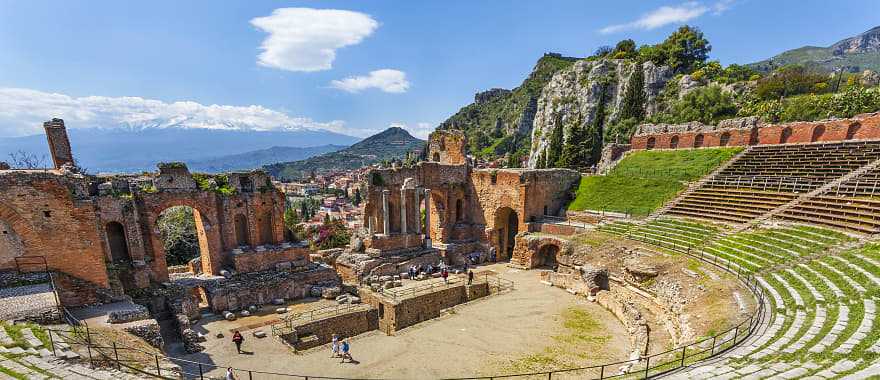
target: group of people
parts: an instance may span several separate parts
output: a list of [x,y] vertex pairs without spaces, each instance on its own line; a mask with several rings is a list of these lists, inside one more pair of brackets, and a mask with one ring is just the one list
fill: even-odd
[[331,349],[331,358],[338,357],[342,359],[339,363],[344,363],[347,358],[350,362],[354,362],[351,353],[351,347],[349,342],[346,338],[340,341],[338,334],[333,334]]
[[411,265],[408,269],[409,278],[413,279],[417,278],[422,273],[429,275],[435,273],[435,270],[439,270],[440,275],[446,284],[448,283],[449,271],[447,266],[441,263],[436,269],[433,265],[429,264],[425,265]]

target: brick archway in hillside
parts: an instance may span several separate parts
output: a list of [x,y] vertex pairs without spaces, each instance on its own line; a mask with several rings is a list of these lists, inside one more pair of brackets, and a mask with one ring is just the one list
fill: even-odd
[[494,234],[496,237],[492,243],[496,250],[497,260],[508,260],[512,257],[516,243],[516,236],[520,230],[519,214],[512,207],[501,207],[495,212],[494,223]]
[[29,254],[29,248],[41,243],[39,236],[21,215],[17,211],[6,205],[0,202],[0,221],[13,231],[0,231],[0,233],[5,233],[9,235],[14,235],[20,243],[22,248],[20,254],[10,254],[10,257],[5,257],[7,253],[0,253],[0,269],[8,269],[12,270],[16,269],[16,265],[14,257],[17,257]]

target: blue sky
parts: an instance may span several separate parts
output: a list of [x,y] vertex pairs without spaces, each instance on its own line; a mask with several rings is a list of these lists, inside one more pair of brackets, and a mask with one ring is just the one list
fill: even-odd
[[825,46],[880,24],[880,4],[877,0],[840,2],[731,0],[678,2],[672,1],[246,1],[84,1],[0,0],[0,137],[39,133],[39,121],[55,116],[66,117],[71,128],[106,126],[121,122],[132,124],[181,117],[189,127],[218,127],[218,120],[231,119],[255,129],[296,128],[326,128],[362,137],[392,125],[401,125],[421,136],[472,100],[475,92],[493,87],[517,87],[543,53],[551,51],[573,56],[587,56],[597,48],[630,37],[639,44],[659,42],[682,22],[701,27],[713,46],[711,57],[725,64],[753,62],[805,44]]

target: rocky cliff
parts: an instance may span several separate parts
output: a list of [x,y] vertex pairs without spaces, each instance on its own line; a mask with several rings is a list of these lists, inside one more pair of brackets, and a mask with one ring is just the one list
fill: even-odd
[[[536,111],[532,127],[528,166],[534,168],[539,165],[539,158],[549,153],[553,132],[558,128],[562,129],[563,141],[567,141],[574,128],[586,128],[592,137],[589,149],[596,151],[591,164],[597,161],[605,138],[616,138],[622,142],[629,137],[610,134],[605,129],[619,121],[627,95],[635,93],[627,90],[627,86],[641,84],[643,97],[639,102],[646,117],[657,112],[657,96],[674,74],[667,66],[657,66],[650,62],[639,64],[631,60],[616,59],[578,60],[571,67],[558,71],[543,89],[536,103]],[[633,75],[640,68],[642,81],[634,80]],[[597,115],[603,119],[597,121]]]

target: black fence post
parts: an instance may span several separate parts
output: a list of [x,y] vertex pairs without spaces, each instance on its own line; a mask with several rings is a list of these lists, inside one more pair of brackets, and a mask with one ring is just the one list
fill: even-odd
[[119,357],[118,353],[117,346],[116,342],[114,340],[113,344],[114,358],[115,356],[116,365],[118,370],[121,370],[121,365],[119,361]]
[[249,378],[249,380],[253,380],[253,374],[252,370],[248,370]]
[[91,352],[91,346],[90,344],[86,344],[89,358],[90,367],[94,368],[94,365]]
[[650,366],[650,356],[648,356],[644,359],[646,360],[646,366],[644,379],[648,379],[648,377]]
[[202,380],[204,380],[204,376],[202,364],[200,363],[198,364],[199,372],[199,378]]
[[52,331],[53,330],[49,329],[46,331],[48,332],[48,336],[50,340],[50,344],[52,351],[53,356],[57,356],[55,347],[54,340],[52,335]]
[[680,367],[684,367],[685,363],[686,353],[687,346],[684,346],[682,349],[682,357],[680,365]]
[[604,379],[604,371],[605,365],[602,365],[600,368],[600,380]]
[[159,356],[154,354],[156,367],[157,371],[157,376],[161,376],[161,369],[159,363]]

